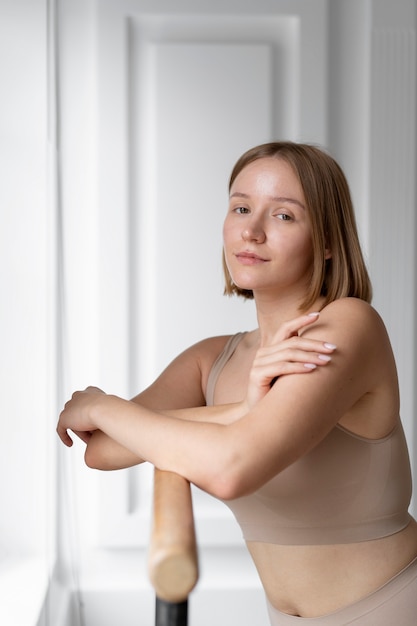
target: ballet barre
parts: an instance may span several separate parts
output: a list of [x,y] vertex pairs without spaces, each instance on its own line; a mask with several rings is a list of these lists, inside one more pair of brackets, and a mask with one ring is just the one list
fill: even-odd
[[179,475],[154,468],[153,517],[148,560],[149,577],[155,592],[156,599],[155,608],[155,626],[188,626],[188,597],[198,580],[198,559],[190,483]]

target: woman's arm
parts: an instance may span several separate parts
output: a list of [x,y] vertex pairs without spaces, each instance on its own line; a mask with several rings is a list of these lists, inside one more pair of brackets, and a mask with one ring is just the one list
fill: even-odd
[[260,402],[239,419],[230,424],[196,422],[160,414],[132,402],[90,390],[76,393],[61,414],[57,430],[64,443],[68,443],[67,429],[78,431],[91,431],[97,428],[139,457],[148,460],[157,467],[178,473],[212,494],[223,499],[238,497],[257,488],[317,445],[349,410],[367,394],[372,395],[382,382],[394,385],[391,380],[395,370],[388,363],[392,357],[384,326],[372,308],[358,300],[348,299],[330,304],[321,314],[319,323],[304,333],[314,340],[325,337],[339,348],[328,366],[317,368],[308,375],[282,376]]
[[[157,412],[175,408],[199,407],[205,404],[204,391],[209,369],[217,356],[224,346],[228,337],[215,337],[201,341],[187,349],[174,359],[153,383],[141,393],[134,397],[131,401],[153,410]],[[136,454],[113,439],[97,428],[86,441],[87,445],[85,455],[86,464],[91,468],[103,470],[111,470],[127,468],[142,463],[143,459]],[[119,416],[115,416],[116,423]]]
[[[252,371],[248,394],[245,400],[234,405],[205,407],[204,390],[209,372],[215,359],[223,348],[228,337],[217,337],[202,341],[188,349],[175,359],[149,388],[137,396],[132,401],[166,415],[197,421],[217,422],[225,424],[230,423],[242,417],[252,405],[265,395],[272,378],[285,375],[310,371],[319,365],[324,365],[332,350],[320,341],[301,338],[297,335],[302,329],[316,321],[319,314],[310,314],[301,316],[284,324],[277,335],[274,347],[258,351]],[[142,459],[100,430],[95,430],[91,435],[86,437],[77,432],[87,444],[85,459],[88,466],[96,469],[107,470],[121,469],[141,463]],[[182,407],[173,410],[170,407]]]
[[[99,429],[93,431],[90,437],[86,441],[87,445],[85,455],[85,461],[88,466],[93,469],[108,470],[123,469],[140,464],[145,460],[124,446]],[[245,402],[232,404],[212,406],[208,407],[197,407],[162,411],[159,410],[154,413],[188,421],[221,423],[225,424],[234,422],[245,414],[247,406]],[[139,404],[136,400],[131,402]],[[82,437],[82,432],[78,434]],[[117,415],[115,419],[117,422]]]

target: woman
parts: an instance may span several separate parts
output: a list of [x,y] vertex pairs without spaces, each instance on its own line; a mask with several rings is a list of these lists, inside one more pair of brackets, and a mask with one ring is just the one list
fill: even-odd
[[340,168],[328,154],[312,146],[279,141],[254,148],[239,158],[230,178],[230,204],[224,223],[224,263],[227,293],[255,299],[259,326],[256,330],[231,337],[213,337],[196,344],[177,357],[150,387],[130,402],[92,388],[74,394],[59,417],[58,432],[65,445],[73,443],[66,430],[71,429],[87,443],[86,463],[101,470],[127,467],[145,460],[160,468],[176,472],[229,505],[236,516],[264,586],[272,625],[293,624],[385,626],[414,624],[417,601],[417,525],[408,513],[411,488],[409,461],[400,419],[397,375],[389,340],[381,319],[369,303],[372,292],[359,244],[348,186]]

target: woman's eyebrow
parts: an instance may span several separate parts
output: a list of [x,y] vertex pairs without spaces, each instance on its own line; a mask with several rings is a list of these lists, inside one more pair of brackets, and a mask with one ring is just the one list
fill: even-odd
[[[270,196],[269,199],[275,202],[279,202],[292,203],[297,205],[301,208],[305,210],[305,206],[299,201],[293,198],[287,197],[281,197]],[[242,192],[234,192],[234,193],[230,195],[230,199],[235,197],[239,198],[248,199],[251,197],[249,195]]]
[[281,202],[292,203],[297,205],[301,208],[305,210],[305,206],[299,201],[296,199],[288,197],[271,197],[270,199],[277,202]]
[[230,198],[236,197],[240,198],[249,199],[250,196],[247,194],[240,192],[234,192],[234,193],[230,195]]

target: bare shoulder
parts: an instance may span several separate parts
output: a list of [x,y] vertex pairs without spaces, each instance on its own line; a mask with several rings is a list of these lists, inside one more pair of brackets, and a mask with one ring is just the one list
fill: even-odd
[[203,368],[207,366],[211,367],[211,365],[224,348],[227,343],[232,336],[230,335],[220,335],[206,338],[195,343],[183,350],[170,364],[167,369],[182,364],[187,364],[195,363],[198,367]]
[[174,358],[151,385],[134,399],[148,407],[162,409],[167,408],[171,409],[201,406],[205,404],[205,387],[210,370],[214,362],[223,349],[231,335],[226,335],[207,338],[194,344],[187,348]]
[[352,297],[347,297],[335,300],[322,309],[321,316],[328,316],[330,320],[333,318],[337,320],[340,316],[350,318],[354,321],[368,322],[382,324],[382,319],[372,305],[360,299]]
[[226,346],[226,345],[233,335],[223,335],[210,337],[198,342],[190,347],[188,351],[189,357],[192,357],[196,362],[200,371],[202,388],[205,389],[210,371],[216,360]]
[[394,381],[395,364],[391,344],[384,322],[376,310],[367,302],[354,298],[341,298],[324,307],[317,322],[306,329],[305,335],[317,339],[333,344],[337,347],[334,357],[335,364],[340,358],[345,365],[350,364],[353,370],[361,372],[376,383],[377,379],[381,381],[387,376]]
[[180,357],[183,355],[190,355],[199,362],[202,367],[206,366],[211,367],[214,361],[226,346],[227,342],[231,339],[232,335],[220,335],[218,336],[208,337],[194,344],[184,351]]
[[316,327],[311,329],[311,336],[332,343],[337,346],[334,361],[351,367],[351,375],[362,376],[369,381],[370,390],[383,390],[383,395],[388,392],[397,394],[397,377],[395,360],[389,336],[383,320],[375,308],[366,302],[355,298],[344,298],[335,301],[324,308],[321,313]]
[[370,304],[355,298],[344,298],[336,301],[325,307],[320,317],[326,337],[328,332],[337,347],[334,366],[340,366],[340,370],[344,372],[345,380],[353,381],[360,378],[366,391],[340,420],[341,424],[359,435],[373,439],[384,437],[391,431],[397,421],[399,412],[399,393],[397,369],[391,343],[384,323],[380,315]]
[[[352,341],[356,338],[367,343],[378,338],[380,340],[384,338],[388,341],[388,337],[385,325],[381,317],[372,305],[362,300],[350,297],[351,298],[342,298],[334,301],[323,308],[317,323],[307,329],[306,333],[314,335],[325,329],[329,331],[342,339],[345,337]],[[331,342],[331,338],[325,340]]]

